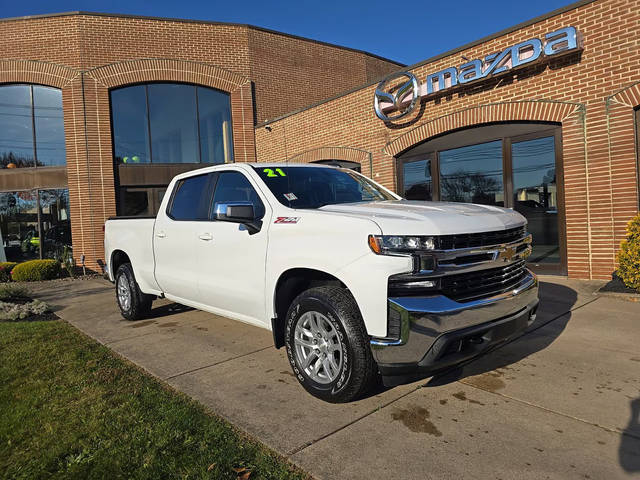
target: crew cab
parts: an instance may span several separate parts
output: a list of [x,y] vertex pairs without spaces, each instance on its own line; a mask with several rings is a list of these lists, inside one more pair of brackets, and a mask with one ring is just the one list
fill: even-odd
[[280,163],[276,164],[237,163],[214,166],[181,174],[172,179],[155,218],[110,218],[105,225],[105,258],[109,277],[116,285],[116,299],[123,317],[132,321],[150,315],[152,301],[159,297],[271,330],[276,348],[285,347],[292,370],[303,387],[313,395],[331,402],[347,402],[362,395],[381,378],[389,385],[446,370],[512,338],[534,320],[538,303],[538,278],[524,264],[532,249],[525,218],[511,209],[472,204],[408,201],[357,172],[330,166]]

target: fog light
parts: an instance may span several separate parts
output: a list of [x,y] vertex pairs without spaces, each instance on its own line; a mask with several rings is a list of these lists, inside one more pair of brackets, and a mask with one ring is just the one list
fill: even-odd
[[435,259],[433,256],[429,255],[422,255],[420,258],[420,270],[425,271],[432,271],[436,268]]

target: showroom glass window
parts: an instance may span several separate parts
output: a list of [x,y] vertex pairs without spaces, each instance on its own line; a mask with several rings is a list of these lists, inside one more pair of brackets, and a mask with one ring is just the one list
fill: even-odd
[[44,189],[0,193],[0,219],[1,245],[0,260],[13,261],[17,262],[39,258],[49,258],[60,259],[66,252],[71,253],[71,235],[69,205],[69,195],[67,189]]
[[230,96],[226,93],[209,88],[186,84],[166,83],[152,83],[115,89],[110,92],[114,153],[116,161],[121,164],[176,163],[203,163],[214,164],[233,162],[233,147],[231,133],[231,119]]
[[14,168],[60,166],[66,166],[64,129],[61,90],[39,85],[9,84],[0,86],[0,168]]
[[502,141],[494,141],[441,151],[439,155],[440,165],[440,197],[442,201],[462,202],[504,206],[502,159]]
[[474,203],[512,208],[522,214],[528,221],[528,228],[533,237],[533,252],[529,259],[530,263],[562,273],[564,260],[561,197],[560,192],[561,182],[556,179],[561,173],[558,163],[560,134],[558,128],[548,124],[514,123],[490,125],[468,129],[441,136],[412,148],[398,158],[398,167],[400,194],[410,200],[435,200]]
[[[43,178],[49,178],[43,171],[48,167],[66,167],[64,127],[61,90],[40,85],[20,84],[0,84],[0,169],[5,169],[5,174],[10,175],[10,170],[17,168],[33,168],[44,169],[38,174]],[[69,211],[69,197],[67,189],[36,189],[0,192],[0,260],[14,261],[18,262],[38,258],[59,258],[72,247]]]
[[419,156],[407,158],[403,164],[402,179],[402,191],[406,199],[411,200],[432,200],[431,160],[431,155],[417,155]]

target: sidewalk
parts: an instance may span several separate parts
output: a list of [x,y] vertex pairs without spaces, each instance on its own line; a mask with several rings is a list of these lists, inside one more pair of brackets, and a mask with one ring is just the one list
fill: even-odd
[[386,390],[354,403],[339,405],[326,404],[308,395],[292,375],[283,350],[275,351],[268,331],[164,301],[154,303],[154,318],[137,322],[126,322],[118,313],[112,285],[101,279],[45,284],[35,287],[38,297],[54,305],[57,315],[168,383],[196,399],[320,479],[509,478],[607,479],[640,478],[640,303],[593,295],[602,282],[577,282],[558,277],[541,277],[541,305],[536,323],[520,339],[448,375]]

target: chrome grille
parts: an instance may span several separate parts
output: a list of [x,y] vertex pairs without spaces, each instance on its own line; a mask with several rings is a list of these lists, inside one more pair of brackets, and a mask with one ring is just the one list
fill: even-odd
[[488,297],[513,290],[526,275],[525,261],[521,260],[502,267],[482,270],[459,274],[450,275],[442,277],[440,287],[443,294],[457,301],[468,301],[480,298]]
[[523,238],[526,234],[526,226],[522,226],[505,230],[477,233],[466,234],[446,235],[437,237],[437,248],[441,250],[445,250],[469,248],[496,245],[513,242]]

